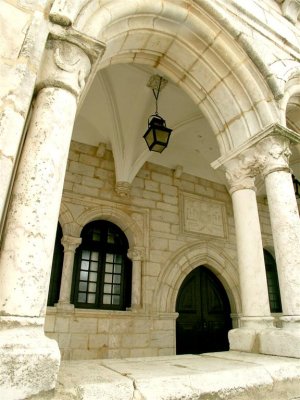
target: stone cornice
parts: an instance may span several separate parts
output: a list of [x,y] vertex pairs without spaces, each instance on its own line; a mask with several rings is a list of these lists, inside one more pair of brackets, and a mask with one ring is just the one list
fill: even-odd
[[59,40],[64,40],[81,48],[87,55],[90,59],[91,63],[92,64],[102,58],[104,52],[106,47],[105,43],[98,40],[78,31],[71,27],[66,28],[55,24],[50,24],[50,39]]

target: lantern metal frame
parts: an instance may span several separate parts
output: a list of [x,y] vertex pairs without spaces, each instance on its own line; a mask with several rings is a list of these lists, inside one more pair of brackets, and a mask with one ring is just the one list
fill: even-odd
[[152,151],[160,153],[167,147],[172,130],[166,126],[166,121],[159,115],[158,110],[158,100],[160,92],[164,88],[167,83],[166,79],[158,75],[154,75],[150,77],[147,86],[151,88],[155,99],[155,113],[151,115],[148,119],[148,127],[143,137],[145,140],[150,151]]

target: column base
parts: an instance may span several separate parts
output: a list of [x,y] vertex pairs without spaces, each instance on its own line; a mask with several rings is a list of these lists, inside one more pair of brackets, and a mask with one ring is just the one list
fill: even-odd
[[30,318],[0,317],[0,399],[20,400],[43,391],[49,391],[55,387],[58,372],[60,363],[60,354],[57,342],[44,336],[43,323],[43,318]]
[[71,313],[75,311],[75,309],[74,304],[69,303],[65,302],[59,302],[55,304],[57,311],[62,312],[71,312]]
[[295,329],[277,328],[272,329],[268,329],[259,333],[260,353],[270,355],[282,356],[287,357],[300,358],[300,330]]
[[259,353],[260,351],[259,333],[264,330],[269,329],[273,327],[274,319],[273,317],[242,317],[240,320],[241,327],[239,328],[230,330],[228,334],[229,342],[230,346],[230,350],[240,351],[252,353]]

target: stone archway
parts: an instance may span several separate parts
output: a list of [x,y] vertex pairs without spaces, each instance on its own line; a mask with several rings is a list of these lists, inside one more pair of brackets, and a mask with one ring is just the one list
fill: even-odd
[[179,290],[183,282],[187,275],[200,265],[204,265],[208,267],[220,281],[224,287],[229,300],[232,314],[241,312],[241,304],[240,295],[238,291],[239,284],[236,270],[234,263],[222,248],[204,241],[192,244],[178,251],[168,263],[158,278],[158,282],[156,290],[153,297],[154,308],[160,312],[174,312],[176,307],[176,302]]
[[108,1],[104,6],[95,1],[79,1],[76,8],[70,6],[66,1],[64,5],[54,3],[50,16],[52,20],[63,25],[72,25],[78,31],[102,41],[106,44],[106,51],[97,68],[103,68],[113,63],[139,63],[151,65],[157,68],[186,91],[199,106],[210,123],[218,141],[221,154],[237,146],[250,137],[261,131],[264,127],[279,120],[278,113],[271,89],[268,85],[269,81],[264,79],[267,69],[245,40],[235,40],[239,35],[231,21],[226,21],[227,32],[217,23],[221,17],[213,6],[205,2],[194,2],[187,7],[167,1],[155,3],[146,1],[141,3],[135,0],[125,4],[121,1]]

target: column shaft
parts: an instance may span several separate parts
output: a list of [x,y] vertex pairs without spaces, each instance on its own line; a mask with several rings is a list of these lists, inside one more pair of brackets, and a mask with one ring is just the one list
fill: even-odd
[[237,249],[239,266],[240,287],[242,303],[242,309],[244,318],[253,317],[270,317],[270,311],[267,287],[266,275],[264,261],[258,212],[255,192],[251,189],[243,189],[232,192],[232,197],[234,213],[236,232]]
[[142,280],[141,273],[142,264],[141,260],[133,260],[132,273],[132,300],[131,302],[132,308],[140,308],[141,306],[141,287],[142,289],[141,280]]
[[43,316],[45,311],[47,288],[49,284],[54,241],[64,179],[66,165],[76,110],[76,100],[74,95],[63,89],[47,88],[41,90],[37,97],[34,111],[27,135],[13,191],[11,205],[9,209],[0,259],[0,311],[2,315],[27,316]]
[[74,262],[74,258],[76,249],[81,243],[81,238],[77,238],[68,236],[62,238],[62,243],[64,247],[64,254],[62,274],[60,292],[58,304],[61,306],[66,305],[64,306],[70,305],[70,299],[72,280]]
[[268,174],[265,178],[273,237],[280,287],[283,312],[284,316],[296,316],[300,317],[300,222],[298,210],[292,182],[291,174],[286,171],[275,171]]

